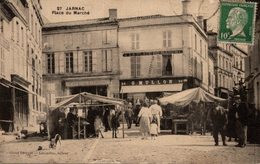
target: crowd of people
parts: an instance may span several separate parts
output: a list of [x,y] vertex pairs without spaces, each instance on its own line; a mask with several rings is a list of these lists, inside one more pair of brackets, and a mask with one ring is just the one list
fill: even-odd
[[[160,132],[160,124],[163,113],[162,112],[162,108],[159,104],[159,100],[150,100],[146,99],[142,100],[137,99],[135,103],[129,101],[124,108],[124,113],[123,108],[119,108],[114,106],[90,107],[87,111],[85,118],[85,120],[88,124],[87,132],[89,137],[104,137],[102,133],[111,130],[113,138],[117,138],[117,130],[120,125],[120,120],[124,117],[127,124],[127,128],[130,129],[134,123],[139,127],[140,132],[142,139],[147,139],[150,137],[155,140]],[[213,103],[209,105],[209,109],[206,114],[204,113],[207,121],[210,117],[211,126],[210,130],[211,130],[216,146],[220,145],[218,136],[220,134],[224,146],[227,146],[226,137],[229,137],[229,142],[233,138],[239,143],[235,146],[241,147],[245,147],[247,142],[247,133],[249,118],[249,109],[247,103],[241,100],[241,99],[237,94],[233,99],[229,105],[221,103]],[[73,128],[77,130],[77,121],[78,119],[76,107],[72,107],[69,111],[66,116],[63,113],[62,118],[66,117],[67,129],[67,138],[73,138],[72,134]],[[202,106],[198,105],[193,108],[199,108]],[[64,127],[59,128],[64,130]],[[189,113],[193,113],[190,110]]]
[[247,103],[242,101],[241,100],[239,95],[238,95],[234,97],[234,100],[226,110],[220,103],[217,104],[215,108],[213,108],[211,114],[211,118],[213,126],[213,136],[215,143],[216,147],[217,146],[219,145],[218,136],[219,132],[222,138],[223,146],[227,146],[226,141],[226,136],[229,137],[229,141],[231,141],[231,138],[235,138],[235,140],[239,143],[235,146],[240,147],[245,147],[247,142],[247,130],[248,126],[249,110]]

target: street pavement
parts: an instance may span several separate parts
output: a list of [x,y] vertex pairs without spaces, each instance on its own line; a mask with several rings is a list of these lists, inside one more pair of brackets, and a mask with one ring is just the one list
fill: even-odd
[[[227,164],[231,163],[252,164],[260,163],[260,149],[259,145],[248,144],[245,148],[238,148],[234,146],[236,142],[228,142],[228,146],[221,146],[214,146],[213,138],[209,134],[205,136],[197,135],[173,135],[169,133],[163,133],[155,140],[142,140],[137,127],[134,127],[125,131],[125,138],[122,138],[122,130],[121,128],[118,134],[118,138],[112,138],[112,134],[111,131],[103,133],[105,138],[73,140],[63,140],[61,146],[59,146],[55,149],[49,149],[48,146],[49,142],[40,138],[37,138],[20,141],[12,141],[0,142],[0,163],[188,163],[197,164],[210,163],[223,163]],[[43,150],[37,150],[39,146],[42,146]]]

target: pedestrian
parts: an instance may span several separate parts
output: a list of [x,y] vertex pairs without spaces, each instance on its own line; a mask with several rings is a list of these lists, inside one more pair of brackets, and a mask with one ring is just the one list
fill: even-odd
[[77,122],[77,117],[74,113],[75,108],[70,108],[68,115],[67,113],[67,117],[66,120],[67,118],[68,130],[68,139],[72,139],[73,137],[73,129],[74,129]]
[[110,130],[109,116],[110,112],[109,108],[107,107],[106,106],[104,113],[103,120],[105,128],[104,132],[108,132],[106,131]]
[[117,138],[117,130],[120,125],[119,118],[121,114],[121,112],[119,108],[120,107],[116,107],[116,111],[115,109],[112,109],[110,113],[111,117],[111,124],[112,134],[112,138]]
[[162,109],[160,105],[159,107],[159,101],[158,100],[154,100],[153,103],[154,104],[150,106],[150,109],[153,116],[154,114],[157,118],[158,126],[157,125],[158,131],[159,134],[160,132],[160,119],[162,116]]
[[231,104],[228,110],[228,119],[227,132],[227,136],[229,137],[228,141],[231,141],[231,138],[235,138],[235,141],[237,141],[236,126],[236,104],[234,100],[231,100],[230,104]]
[[158,135],[158,123],[157,116],[156,115],[152,115],[151,126],[151,130],[150,131],[151,135],[151,139],[154,140],[155,140]]
[[150,124],[151,120],[150,122],[152,116],[151,111],[148,107],[148,104],[146,103],[144,103],[138,115],[138,116],[140,119],[140,131],[142,135],[142,139],[149,139],[147,138],[150,132]]
[[130,101],[129,103],[126,110],[124,116],[125,114],[125,117],[128,129],[130,129],[132,124],[132,119],[133,115],[132,104]]
[[101,119],[99,115],[98,114],[95,118],[94,122],[95,136],[96,137],[98,138],[99,137],[99,133],[103,139],[104,137],[101,130],[103,129],[103,124]]
[[139,126],[139,120],[140,122],[138,115],[140,111],[141,107],[141,101],[139,98],[136,100],[134,114],[135,122],[135,126]]
[[225,110],[220,104],[218,102],[216,107],[212,109],[211,113],[211,117],[213,126],[213,137],[215,142],[215,146],[217,146],[219,145],[218,136],[219,132],[221,134],[222,142],[223,142],[223,146],[227,146],[227,145],[225,141],[225,133],[227,122],[227,115]]
[[236,96],[236,100],[235,98],[236,104],[236,126],[237,134],[239,139],[239,143],[235,146],[239,147],[243,147],[242,148],[246,146],[247,138],[247,134],[248,116],[248,108],[246,103],[241,101],[240,96]]

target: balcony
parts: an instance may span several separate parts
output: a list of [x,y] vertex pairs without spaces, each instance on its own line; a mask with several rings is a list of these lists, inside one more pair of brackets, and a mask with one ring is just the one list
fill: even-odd
[[28,14],[29,16],[28,4],[26,0],[9,0],[9,3],[7,4],[12,11],[14,13],[16,13],[14,14],[18,17],[26,24],[28,23]]

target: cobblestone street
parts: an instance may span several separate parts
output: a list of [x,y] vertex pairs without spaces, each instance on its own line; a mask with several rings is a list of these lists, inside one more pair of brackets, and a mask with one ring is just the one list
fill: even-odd
[[[0,162],[21,163],[62,163],[66,162],[71,163],[150,163],[227,163],[260,163],[260,146],[249,144],[244,148],[235,148],[235,142],[228,142],[228,147],[218,146],[219,147],[214,146],[213,138],[208,135],[204,136],[196,135],[176,135],[164,134],[160,136],[155,140],[142,140],[136,127],[132,129],[126,131],[124,140],[122,137],[121,130],[119,134],[120,137],[116,139],[111,138],[111,132],[104,133],[105,138],[96,139],[74,140],[66,140],[62,141],[62,146],[54,150],[48,149],[48,141],[24,141],[20,142],[14,141],[2,143],[0,151]],[[37,151],[38,146],[42,146],[43,150]]]

